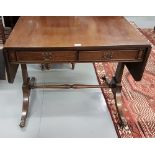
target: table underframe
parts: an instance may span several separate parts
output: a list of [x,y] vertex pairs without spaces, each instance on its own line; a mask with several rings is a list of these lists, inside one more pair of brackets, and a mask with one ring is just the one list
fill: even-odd
[[27,117],[29,108],[29,100],[31,89],[35,89],[39,88],[39,89],[43,88],[48,89],[74,89],[93,88],[111,88],[112,92],[113,92],[116,108],[118,117],[118,121],[121,128],[128,128],[127,122],[123,114],[122,109],[121,91],[122,87],[121,82],[124,68],[125,64],[123,62],[119,62],[116,69],[115,74],[111,80],[110,80],[104,76],[103,79],[105,81],[104,84],[96,85],[75,84],[51,84],[49,83],[45,85],[46,84],[37,84],[35,79],[34,77],[30,78],[28,75],[27,66],[26,64],[21,64],[22,74],[23,82],[22,89],[23,95],[23,99],[22,112],[21,121],[19,125],[21,128],[25,127]]

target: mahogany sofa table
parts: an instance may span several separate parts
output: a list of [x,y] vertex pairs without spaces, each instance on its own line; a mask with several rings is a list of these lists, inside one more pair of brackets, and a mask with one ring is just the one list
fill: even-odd
[[[146,64],[151,48],[149,43],[141,34],[138,30],[134,27],[123,17],[53,17],[34,17],[20,17],[13,30],[6,42],[4,48],[4,53],[6,64],[6,69],[9,83],[13,83],[14,81],[19,64],[21,64],[23,81],[22,91],[23,89],[23,102],[22,115],[20,124],[20,128],[25,126],[25,124],[29,106],[29,102],[30,90],[36,88],[76,88],[74,89],[83,88],[99,88],[103,87],[107,88],[111,88],[114,95],[120,126],[125,127],[127,126],[127,122],[124,117],[122,112],[121,91],[121,82],[124,66],[126,66],[134,79],[137,81],[141,80]],[[56,85],[52,84],[43,85],[35,83],[35,78],[29,78],[26,64],[73,63],[108,62],[118,62],[118,65],[115,74],[110,82],[104,76],[105,84],[101,85],[67,84],[62,85],[58,84]]]

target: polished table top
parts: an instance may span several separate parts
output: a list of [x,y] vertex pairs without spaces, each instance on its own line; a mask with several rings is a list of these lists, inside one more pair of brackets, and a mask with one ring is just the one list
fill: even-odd
[[90,46],[99,47],[105,46],[134,45],[149,45],[148,41],[141,35],[139,31],[134,28],[124,17],[89,17],[79,16],[75,17],[71,16],[65,17],[57,17],[53,16],[47,17],[30,16],[28,17],[20,17],[11,34],[8,40],[6,41],[5,48],[15,47],[19,48],[48,47],[52,48],[57,47],[70,47],[74,48],[75,46],[86,47],[92,47]]

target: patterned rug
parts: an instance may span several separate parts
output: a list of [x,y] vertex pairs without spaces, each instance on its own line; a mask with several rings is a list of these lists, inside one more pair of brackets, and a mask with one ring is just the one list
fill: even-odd
[[[122,81],[122,92],[123,112],[124,114],[128,123],[129,130],[121,129],[118,124],[118,119],[116,113],[116,109],[112,93],[110,89],[102,89],[103,94],[105,98],[116,130],[118,137],[124,138],[128,138],[132,137],[136,138],[145,137],[155,137],[155,45],[155,32],[151,29],[144,29],[140,30],[149,40],[152,44],[152,51],[149,58],[142,80],[140,82],[136,82],[129,73],[127,69],[128,68],[125,68]],[[103,83],[101,77],[106,74],[109,78],[111,78],[116,68],[117,63],[95,63],[94,65],[99,82],[99,83]]]

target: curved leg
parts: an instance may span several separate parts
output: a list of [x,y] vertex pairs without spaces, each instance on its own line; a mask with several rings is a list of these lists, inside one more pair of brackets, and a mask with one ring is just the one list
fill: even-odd
[[23,103],[22,112],[21,121],[19,125],[20,127],[24,127],[25,125],[28,112],[29,106],[29,98],[31,89],[35,88],[34,87],[35,82],[35,78],[33,76],[30,80],[30,78],[27,79],[27,83],[23,83],[22,89],[23,93]]
[[118,64],[115,75],[110,82],[105,76],[102,78],[106,83],[112,90],[114,96],[115,102],[116,107],[119,121],[120,128],[121,127],[126,129],[127,127],[127,122],[123,114],[122,107],[121,92],[122,87],[121,85],[121,81],[123,73],[124,65],[123,63],[118,63]]
[[28,111],[29,103],[30,88],[29,87],[29,80],[28,75],[27,68],[26,64],[21,64],[22,73],[23,83],[22,89],[23,93],[23,103],[22,112],[21,121],[19,126],[22,127],[26,126],[25,125],[25,123]]
[[29,99],[30,93],[30,89],[28,85],[27,83],[27,85],[23,85],[22,89],[23,93],[23,103],[22,112],[21,121],[19,126],[22,127],[26,126],[25,125],[26,120],[29,106]]
[[30,90],[34,88],[35,79],[34,77],[30,79],[28,76],[27,68],[26,64],[21,64],[22,73],[23,81],[22,92],[23,90],[23,101],[22,112],[21,121],[19,125],[20,127],[24,127],[26,122],[27,114],[28,114],[29,102]]
[[121,97],[121,84],[120,86],[116,86],[116,88],[112,88],[113,93],[114,95],[115,103],[117,111],[118,116],[119,124],[121,128],[126,128],[127,126],[127,122],[124,116],[122,109],[123,109]]

